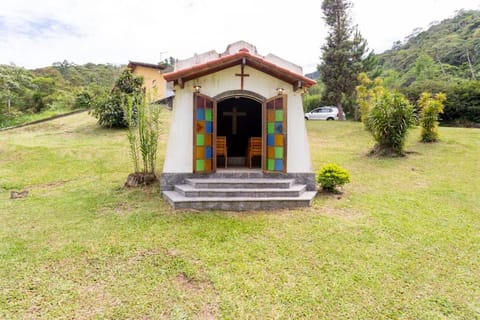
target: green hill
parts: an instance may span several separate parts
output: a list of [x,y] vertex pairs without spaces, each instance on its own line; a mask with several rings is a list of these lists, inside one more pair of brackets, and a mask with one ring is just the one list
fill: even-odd
[[[480,11],[458,11],[456,16],[438,23],[432,23],[428,30],[422,31],[417,29],[402,42],[397,41],[391,49],[378,56],[380,65],[386,70],[392,69],[398,72],[417,74],[423,72],[432,77],[440,76],[447,80],[458,79],[478,79],[480,71]],[[420,70],[422,66],[430,70]],[[408,84],[408,76],[405,80]]]
[[83,65],[77,65],[66,60],[62,62],[57,62],[50,66],[31,70],[13,65],[0,65],[0,128],[18,124],[47,117],[53,114],[64,113],[79,108],[85,108],[85,99],[100,95],[111,90],[115,81],[123,67],[109,64],[96,64],[90,63]]

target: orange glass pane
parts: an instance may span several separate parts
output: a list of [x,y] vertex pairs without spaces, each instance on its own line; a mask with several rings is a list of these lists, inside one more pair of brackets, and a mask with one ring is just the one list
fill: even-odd
[[204,159],[205,157],[205,148],[203,147],[196,147],[196,159]]
[[283,146],[284,136],[280,134],[276,134],[274,140],[275,138],[274,142],[275,146]]
[[205,163],[205,171],[208,172],[212,170],[212,160],[205,160],[204,165]]
[[196,126],[196,132],[199,133],[205,133],[205,122],[203,121],[197,121]]
[[267,110],[267,121],[270,122],[274,122],[275,120],[275,111],[276,110],[271,109]]
[[205,137],[205,145],[208,146],[212,146],[212,135],[210,134],[206,134]]
[[267,158],[274,158],[275,156],[275,148],[273,147],[267,147]]

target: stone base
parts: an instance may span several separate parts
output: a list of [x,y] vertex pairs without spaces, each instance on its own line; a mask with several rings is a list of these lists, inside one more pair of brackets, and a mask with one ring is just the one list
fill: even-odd
[[[175,209],[216,210],[241,211],[250,210],[267,210],[291,208],[306,207],[310,206],[312,201],[316,194],[316,191],[306,191],[306,184],[297,184],[294,179],[264,178],[223,178],[215,177],[217,178],[201,178],[185,179],[184,184],[177,184],[173,191],[162,191],[162,195],[171,205]],[[225,176],[225,172],[221,175]]]
[[296,184],[301,184],[306,185],[306,191],[316,191],[316,187],[315,174],[311,172],[301,173],[265,173],[260,170],[244,170],[241,169],[237,170],[220,170],[216,173],[206,174],[182,173],[162,173],[160,179],[160,191],[169,191],[174,190],[175,185],[183,184],[186,179],[199,178],[203,178],[207,179],[212,178],[223,179],[221,178],[232,179],[241,179],[245,178],[258,179],[264,178],[273,179],[293,179]]

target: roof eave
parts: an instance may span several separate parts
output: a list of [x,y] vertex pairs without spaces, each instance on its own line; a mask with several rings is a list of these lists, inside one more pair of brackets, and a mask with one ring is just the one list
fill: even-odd
[[257,56],[251,54],[247,51],[240,51],[231,55],[220,57],[216,59],[184,69],[164,74],[164,80],[171,81],[182,86],[185,82],[240,64],[244,63],[253,68],[271,75],[271,76],[292,84],[295,88],[304,87],[308,88],[316,84],[316,81],[299,74],[293,72]]

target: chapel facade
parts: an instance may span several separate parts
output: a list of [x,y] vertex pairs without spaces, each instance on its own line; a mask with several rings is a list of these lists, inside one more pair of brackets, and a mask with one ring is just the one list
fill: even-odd
[[258,53],[256,47],[244,41],[240,41],[229,45],[223,54],[211,51],[178,61],[173,72],[164,74],[165,80],[172,83],[175,93],[173,112],[161,182],[161,190],[172,190],[175,185],[188,178],[197,177],[211,177],[226,172],[237,172],[240,177],[250,171],[265,177],[293,178],[300,183],[305,183],[310,191],[315,189],[314,175],[311,168],[311,161],[303,110],[302,94],[316,82],[302,75],[302,68],[272,54],[263,56]]

